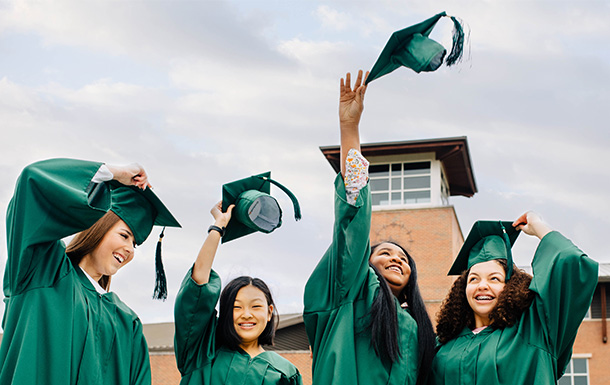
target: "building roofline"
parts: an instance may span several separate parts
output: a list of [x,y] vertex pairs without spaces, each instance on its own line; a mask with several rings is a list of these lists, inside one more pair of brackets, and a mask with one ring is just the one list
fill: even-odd
[[[383,156],[401,154],[412,154],[426,152],[434,152],[437,160],[441,161],[445,169],[451,196],[459,195],[471,197],[478,191],[476,184],[470,155],[466,136],[390,142],[361,143],[361,152],[366,157]],[[335,145],[331,146],[319,146],[321,151],[336,172],[340,172],[340,146]]]

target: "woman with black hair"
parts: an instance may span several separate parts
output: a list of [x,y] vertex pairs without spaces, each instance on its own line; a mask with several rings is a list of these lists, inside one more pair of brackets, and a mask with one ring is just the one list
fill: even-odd
[[[251,384],[274,385],[298,385],[302,383],[300,374],[294,365],[276,353],[265,351],[261,345],[272,345],[277,321],[277,312],[269,289],[263,281],[257,278],[243,276],[234,279],[221,291],[220,276],[211,268],[223,232],[230,220],[234,205],[230,205],[224,214],[220,202],[210,210],[215,222],[211,227],[194,264],[187,274],[183,281],[175,302],[175,349],[177,364],[182,376],[181,385],[216,385]],[[215,309],[220,297],[218,319]]]
[[304,320],[313,355],[313,384],[420,384],[424,382],[434,353],[434,337],[433,330],[418,288],[415,263],[405,249],[396,244],[387,241],[370,248],[371,203],[368,182],[368,161],[361,155],[358,127],[362,112],[366,86],[362,84],[364,74],[360,70],[353,89],[350,84],[350,72],[340,83],[341,173],[335,178],[335,220],[332,243],[308,280],[304,296]]

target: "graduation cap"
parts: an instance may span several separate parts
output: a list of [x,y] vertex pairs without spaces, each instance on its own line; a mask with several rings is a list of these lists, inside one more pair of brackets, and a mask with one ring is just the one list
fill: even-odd
[[448,275],[458,275],[478,263],[499,259],[505,259],[507,263],[506,281],[510,279],[513,269],[513,262],[511,249],[517,238],[520,232],[512,226],[512,222],[504,221],[476,221],[473,226],[456,258],[454,263],[449,271]]
[[434,16],[424,21],[393,33],[370,72],[366,80],[365,85],[378,78],[389,73],[402,66],[408,67],[418,73],[435,71],[443,62],[444,57],[447,51],[441,44],[428,37],[441,17],[450,17],[454,25],[452,50],[446,61],[448,67],[460,61],[463,53],[464,33],[460,23],[454,16],[448,16],[444,11]]
[[257,231],[269,233],[281,226],[282,211],[276,199],[270,195],[270,185],[274,184],[287,194],[293,203],[295,220],[301,220],[300,206],[295,196],[286,187],[270,178],[270,171],[222,185],[222,212],[226,211],[229,205],[235,204],[231,220],[228,224],[222,237],[222,244]]
[[111,202],[111,210],[125,222],[129,227],[134,236],[135,242],[138,245],[142,244],[148,237],[154,225],[164,226],[157,244],[155,263],[156,277],[156,283],[153,298],[166,300],[167,296],[167,284],[161,256],[161,242],[164,235],[165,226],[174,227],[182,227],[157,196],[156,196],[149,187],[143,190],[134,186],[127,186],[114,181],[110,182]]

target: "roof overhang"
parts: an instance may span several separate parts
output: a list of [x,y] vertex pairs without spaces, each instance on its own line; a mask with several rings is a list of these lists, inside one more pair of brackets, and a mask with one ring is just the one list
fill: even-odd
[[[451,196],[462,196],[471,197],[478,191],[476,186],[466,136],[459,137],[391,142],[361,144],[361,153],[368,158],[376,156],[398,155],[431,152],[435,153],[435,157],[443,164],[449,186]],[[340,146],[321,146],[320,149],[335,171],[340,173]]]

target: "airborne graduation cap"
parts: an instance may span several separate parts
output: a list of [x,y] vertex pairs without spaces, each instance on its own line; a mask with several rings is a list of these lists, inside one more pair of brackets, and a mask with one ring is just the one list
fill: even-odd
[[[143,190],[137,187],[123,185],[117,182],[110,182],[111,204],[110,210],[122,219],[129,227],[134,237],[136,245],[142,244],[148,237],[154,225],[160,226],[177,227],[182,227],[157,196],[148,187]],[[164,233],[163,228],[157,245],[155,262],[156,278],[156,284],[153,298],[166,300],[167,296],[167,285],[161,257],[161,243]]]
[[435,71],[442,63],[447,50],[439,43],[428,37],[441,17],[450,17],[454,25],[452,50],[446,61],[448,67],[460,61],[463,53],[464,33],[460,22],[454,17],[442,12],[424,21],[393,33],[370,72],[365,82],[366,85],[375,79],[387,74],[402,66],[410,68],[418,73]]
[[282,211],[276,199],[270,195],[270,185],[274,184],[287,194],[293,203],[295,220],[301,220],[300,206],[295,196],[286,187],[270,178],[270,171],[223,185],[222,194],[222,212],[226,211],[229,205],[235,204],[231,219],[222,235],[222,244],[257,231],[269,233],[281,226]]
[[511,249],[517,238],[520,232],[512,226],[512,222],[504,221],[477,221],[473,226],[456,258],[456,259],[448,274],[449,275],[459,275],[465,270],[469,269],[474,265],[478,263],[499,259],[505,259],[507,263],[506,281],[510,279],[513,269],[513,262]]

